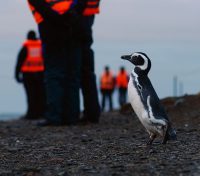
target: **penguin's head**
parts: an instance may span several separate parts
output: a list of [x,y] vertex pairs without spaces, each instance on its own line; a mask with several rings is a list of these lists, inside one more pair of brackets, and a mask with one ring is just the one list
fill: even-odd
[[140,52],[136,52],[130,55],[125,55],[121,56],[121,59],[127,60],[131,62],[134,66],[135,64],[135,69],[134,69],[136,73],[142,72],[148,74],[149,71],[151,67],[151,62],[147,55],[144,53]]

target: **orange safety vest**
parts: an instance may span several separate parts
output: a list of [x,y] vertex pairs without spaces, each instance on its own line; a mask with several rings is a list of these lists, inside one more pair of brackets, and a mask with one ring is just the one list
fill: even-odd
[[101,88],[102,89],[106,90],[110,90],[114,89],[114,77],[113,77],[111,72],[108,73],[110,74],[106,74],[106,72],[104,72],[101,77],[101,82],[100,80],[101,86],[100,84]]
[[118,88],[127,88],[128,84],[128,76],[125,70],[123,73],[120,71],[117,76],[116,81],[116,83]]
[[28,40],[24,42],[23,46],[27,48],[27,56],[21,68],[21,72],[39,72],[44,71],[43,57],[42,56],[41,41],[39,40]]
[[[63,14],[69,10],[70,9],[73,2],[73,0],[44,0],[50,5],[52,9],[53,10],[59,13],[59,14]],[[44,20],[42,16],[39,12],[37,12],[34,6],[32,6],[29,2],[29,6],[35,19],[36,23],[38,23],[38,24],[42,22]]]
[[83,13],[84,16],[88,16],[92,15],[97,14],[100,12],[99,5],[100,0],[88,0],[87,3],[87,5]]

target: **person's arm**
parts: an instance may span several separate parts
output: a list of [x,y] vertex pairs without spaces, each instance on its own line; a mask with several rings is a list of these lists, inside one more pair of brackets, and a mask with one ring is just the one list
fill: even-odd
[[15,77],[16,81],[20,83],[24,81],[23,80],[21,72],[21,68],[26,58],[27,54],[27,48],[25,47],[23,47],[20,51],[17,58],[17,61],[15,69]]
[[72,4],[71,8],[61,16],[62,19],[65,24],[65,26],[72,26],[76,28],[77,26],[79,29],[80,25],[79,27],[81,20],[81,18],[83,14],[83,12],[85,9],[87,5],[88,0],[78,0],[73,2],[75,3],[73,4]]
[[28,0],[28,1],[31,5],[35,7],[35,8],[42,16],[45,20],[51,23],[59,25],[63,25],[68,27],[79,19],[79,15],[82,15],[82,13],[87,4],[87,0],[78,0],[78,2],[68,11],[61,15],[56,12],[57,11],[52,10],[49,4],[44,0]]
[[82,14],[85,9],[87,5],[88,0],[78,0],[76,7],[75,7],[78,13],[80,13],[82,16]]
[[55,23],[59,24],[57,23],[62,23],[62,21],[59,14],[55,11],[51,9],[50,5],[44,0],[28,0],[29,3],[41,14],[43,18],[49,22]]

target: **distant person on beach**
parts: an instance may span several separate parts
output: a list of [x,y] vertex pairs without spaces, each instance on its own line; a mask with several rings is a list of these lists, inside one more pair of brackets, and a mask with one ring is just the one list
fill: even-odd
[[57,1],[53,0],[28,0],[29,5],[35,19],[38,25],[39,31],[41,37],[43,49],[43,53],[45,68],[45,73],[44,75],[47,99],[47,110],[45,115],[46,119],[38,124],[40,126],[47,126],[76,125],[79,120],[80,110],[79,93],[80,87],[81,65],[81,52],[80,41],[81,17],[86,4],[85,0],[61,0]]
[[115,85],[115,79],[113,75],[108,66],[107,65],[104,69],[104,71],[102,75],[101,74],[100,83],[100,88],[102,96],[102,110],[103,112],[105,108],[105,104],[107,100],[109,103],[109,110],[111,111],[113,110],[113,106],[112,95],[114,91]]
[[116,85],[118,89],[118,101],[121,108],[126,102],[127,96],[127,89],[129,77],[124,67],[121,67],[116,77]]
[[25,116],[24,115],[24,119],[37,119],[42,118],[44,117],[45,105],[45,92],[43,78],[44,69],[41,45],[41,41],[40,40],[36,38],[36,33],[32,30],[28,32],[26,41],[24,42],[22,47],[18,55],[17,60],[15,71],[15,78],[18,83],[23,83],[26,94],[27,102],[27,112]]
[[99,14],[99,4],[100,0],[87,0],[87,3],[82,16],[82,30],[81,32],[83,37],[81,46],[82,56],[81,78],[81,87],[83,98],[83,105],[84,107],[83,116],[81,119],[82,122],[86,122],[97,123],[99,122],[100,113],[101,111],[98,98],[98,93],[97,89],[96,80],[94,58],[94,53],[91,47],[92,43],[93,43],[92,28],[95,18],[95,14]]

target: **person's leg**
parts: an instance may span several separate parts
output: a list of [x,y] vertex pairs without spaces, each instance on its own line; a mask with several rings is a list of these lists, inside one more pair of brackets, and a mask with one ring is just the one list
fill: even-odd
[[126,98],[126,90],[123,88],[119,88],[120,100],[120,106],[123,106],[125,104]]
[[64,83],[65,75],[65,64],[66,60],[64,52],[62,47],[61,46],[53,48],[47,48],[44,44],[43,46],[43,53],[45,66],[45,70],[44,77],[46,93],[47,103],[47,107],[45,115],[50,124],[55,125],[62,125],[63,121],[62,122],[63,112],[63,107],[64,109],[63,102],[65,87],[64,88],[65,81]]
[[35,90],[36,88],[35,93],[36,109],[37,114],[37,118],[44,118],[45,109],[46,105],[46,96],[44,84],[44,79],[43,72],[40,72],[36,73],[36,81]]
[[80,46],[77,44],[73,44],[73,45],[70,50],[70,52],[66,52],[66,59],[67,57],[66,63],[65,83],[64,103],[64,122],[69,125],[74,125],[78,123],[80,112],[80,105],[79,96],[80,84],[81,64],[81,53]]
[[112,95],[112,91],[108,91],[108,95],[109,103],[109,110],[112,111],[113,109]]
[[33,89],[34,84],[34,80],[33,80],[31,75],[26,73],[24,74],[23,75],[23,83],[26,95],[27,105],[27,112],[25,116],[25,119],[31,119],[35,118],[35,114],[34,107],[35,109],[34,105],[35,107],[34,98],[34,87]]
[[127,88],[125,88],[124,93],[124,103],[127,103]]
[[126,102],[126,92],[127,92],[125,88],[123,88],[122,93],[122,104],[123,106]]
[[62,124],[70,125],[74,125],[78,122],[79,116],[79,100],[80,78],[80,74],[81,56],[80,47],[65,44],[67,45],[51,48],[51,50],[44,50],[45,62],[45,81],[46,89],[47,107],[46,116],[48,121],[54,125],[64,125]]
[[81,87],[83,96],[84,114],[84,115],[89,121],[93,122],[98,122],[100,114],[100,107],[99,103],[98,96],[96,81],[96,77],[94,69],[94,53],[91,47],[92,43],[93,43],[92,32],[92,26],[94,22],[94,16],[86,16],[88,17],[83,17],[83,35],[82,50],[82,54],[81,83]]
[[122,92],[120,88],[118,90],[118,101],[120,106],[122,106]]
[[102,96],[102,104],[101,109],[103,113],[105,107],[106,95],[105,91],[102,90],[101,92]]

